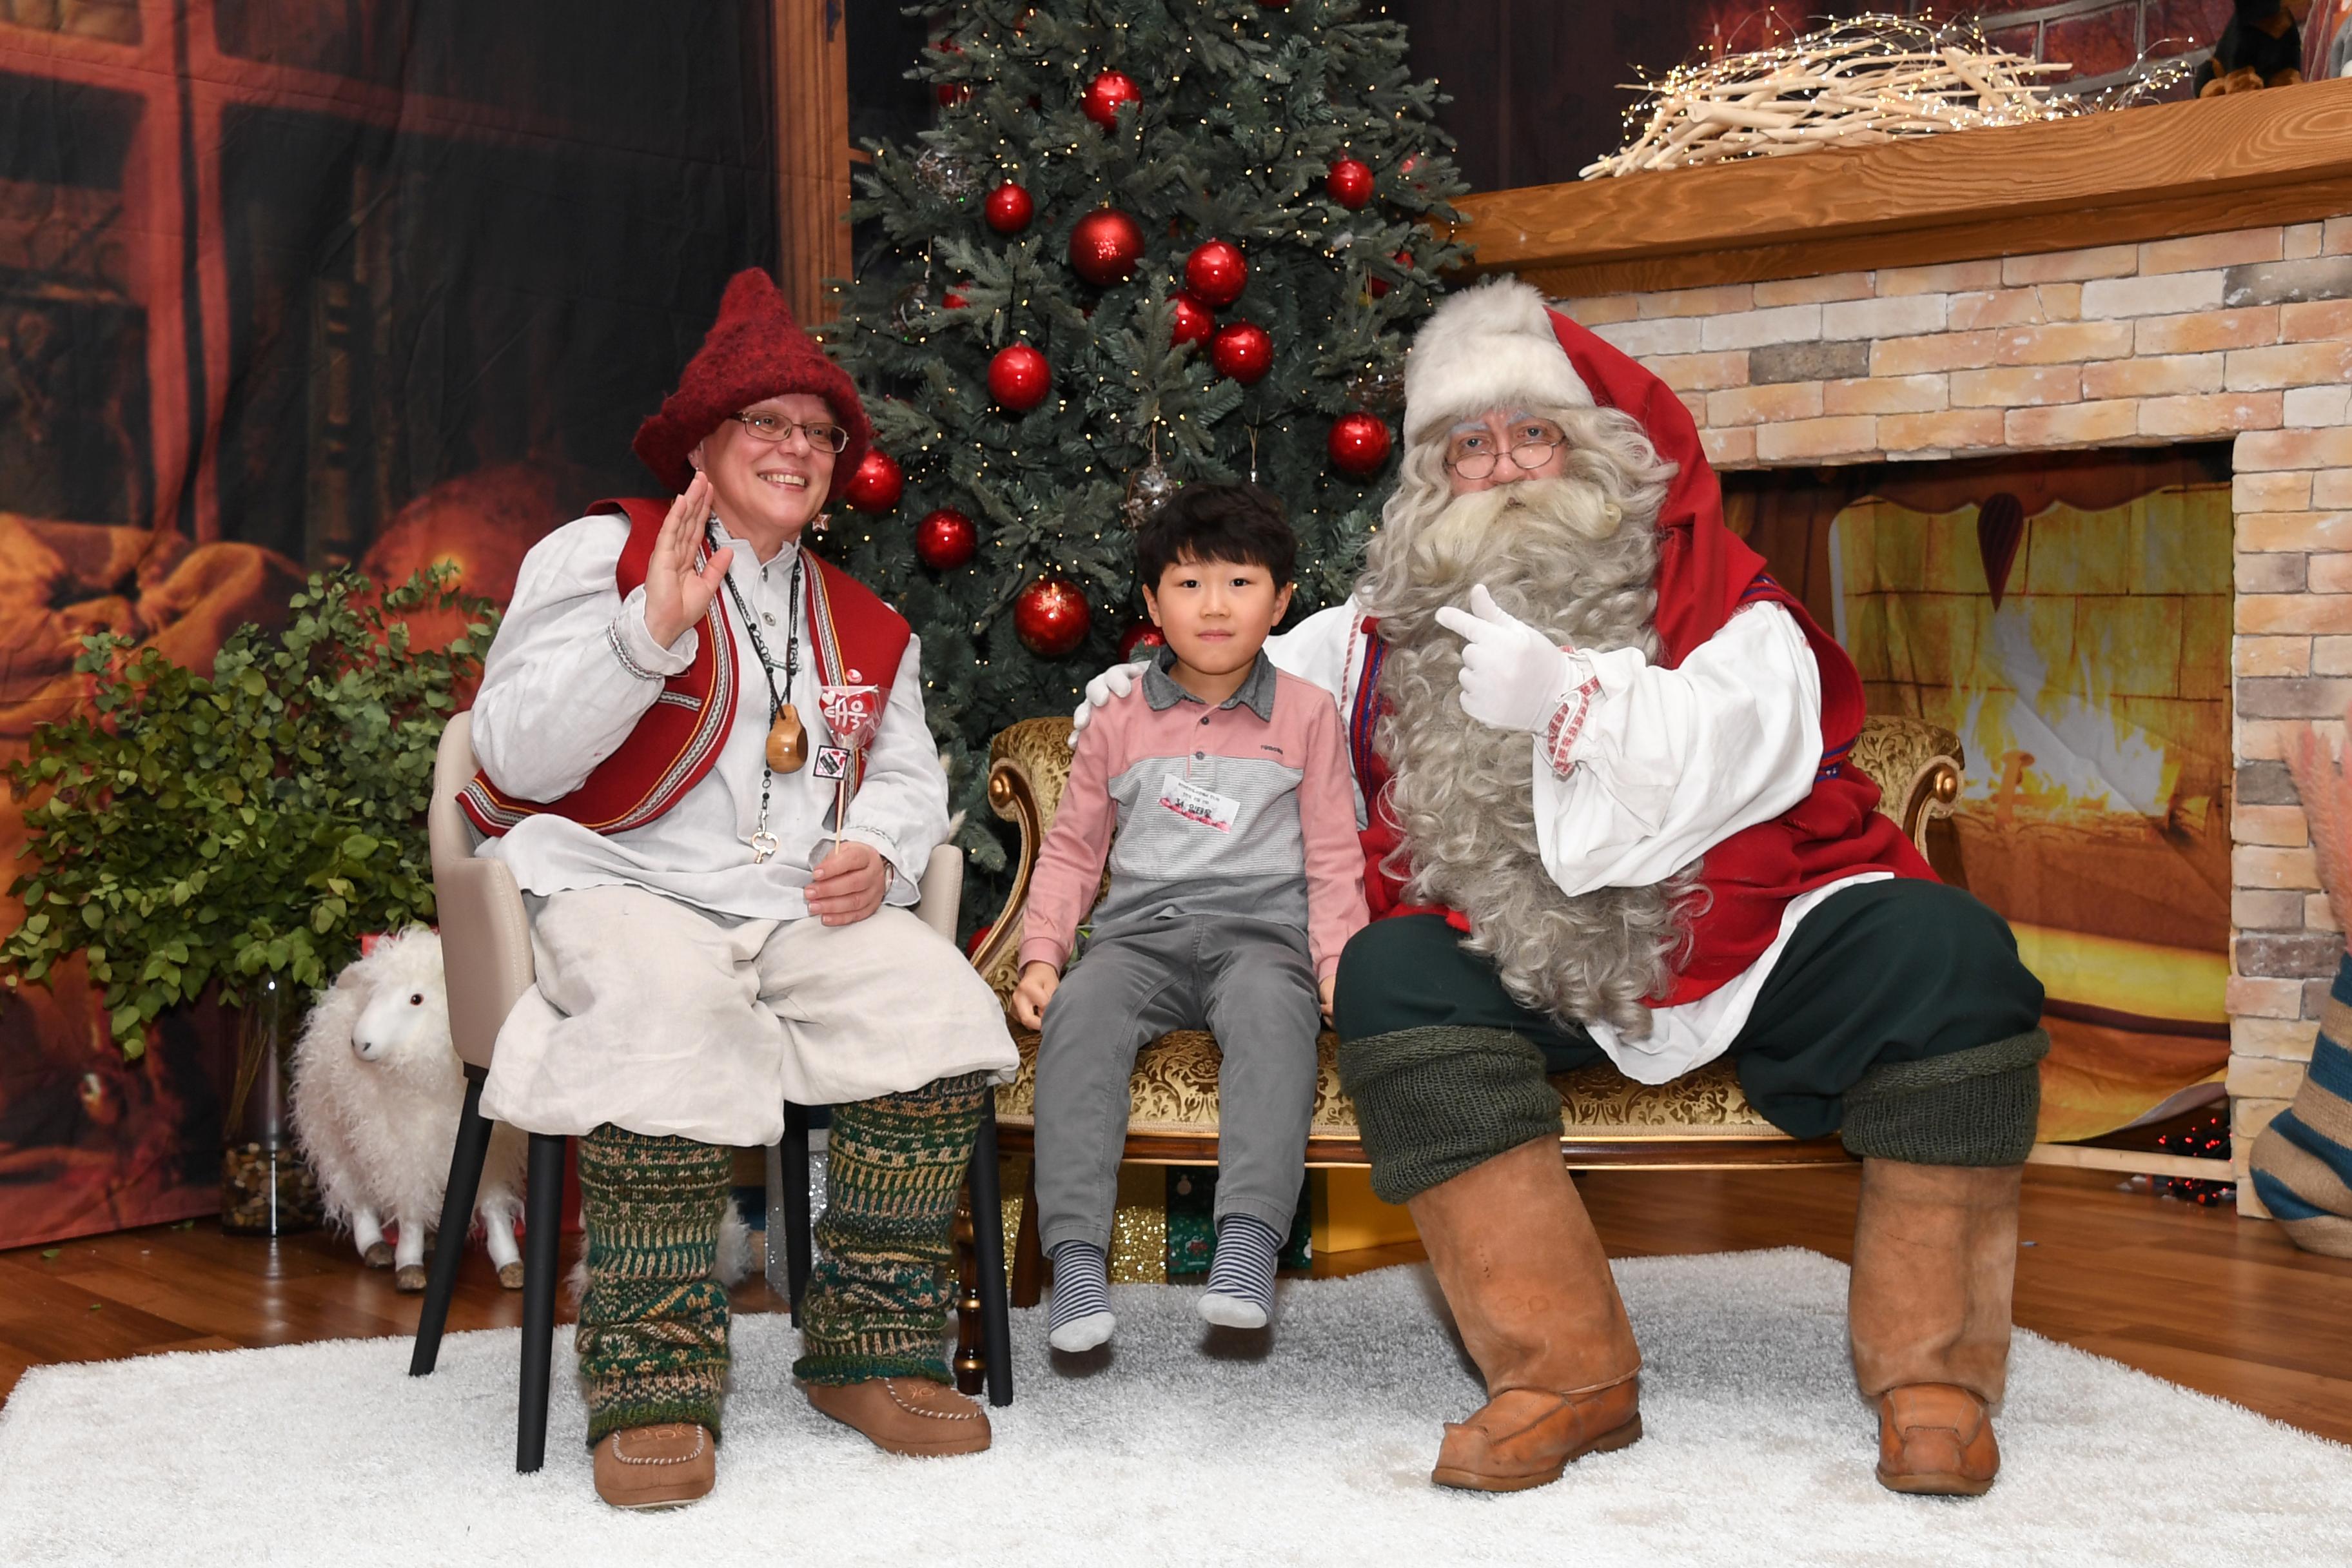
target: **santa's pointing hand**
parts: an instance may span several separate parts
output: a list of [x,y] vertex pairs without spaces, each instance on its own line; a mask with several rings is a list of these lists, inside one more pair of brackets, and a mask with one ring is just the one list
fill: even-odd
[[1465,638],[1459,678],[1461,707],[1469,716],[1494,728],[1542,732],[1562,708],[1591,677],[1591,664],[1581,656],[1555,646],[1545,635],[1501,609],[1483,583],[1470,589],[1468,610],[1448,605],[1435,611],[1438,623]]

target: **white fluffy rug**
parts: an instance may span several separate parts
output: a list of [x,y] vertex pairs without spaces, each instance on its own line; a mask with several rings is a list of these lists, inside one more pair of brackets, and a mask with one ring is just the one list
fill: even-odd
[[0,1416],[0,1564],[499,1564],[679,1563],[1066,1564],[1481,1563],[1764,1565],[2300,1564],[2352,1563],[2352,1451],[2032,1334],[2019,1335],[1998,1487],[1975,1502],[1896,1498],[1874,1484],[1874,1424],[1851,1385],[1843,1342],[1844,1268],[1811,1252],[1783,1251],[1623,1261],[1618,1274],[1647,1354],[1642,1444],[1580,1462],[1553,1487],[1500,1499],[1444,1492],[1425,1480],[1442,1420],[1475,1408],[1480,1392],[1436,1313],[1427,1271],[1395,1268],[1341,1281],[1286,1283],[1272,1350],[1203,1336],[1188,1288],[1122,1287],[1115,1352],[1072,1373],[1045,1365],[1043,1311],[1015,1314],[1018,1401],[995,1415],[996,1447],[978,1458],[914,1461],[888,1458],[813,1413],[788,1384],[795,1337],[780,1316],[740,1318],[719,1491],[698,1508],[662,1515],[620,1515],[595,1502],[562,1330],[548,1468],[528,1479],[512,1473],[516,1333],[453,1335],[432,1379],[406,1378],[407,1343],[381,1339],[46,1368],[27,1374]]

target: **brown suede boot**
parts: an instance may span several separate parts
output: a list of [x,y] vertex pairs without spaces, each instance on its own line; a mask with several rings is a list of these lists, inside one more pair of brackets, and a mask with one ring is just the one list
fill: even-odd
[[1494,1492],[1546,1485],[1583,1454],[1625,1447],[1641,1437],[1638,1401],[1639,1352],[1603,1251],[1551,1136],[1528,1142],[1412,1197],[1407,1203],[1468,1352],[1485,1377],[1490,1401],[1466,1422],[1449,1425],[1432,1478],[1440,1485]]
[[2010,1344],[2021,1166],[1935,1166],[1870,1158],[1864,1161],[1848,1308],[1853,1360],[1861,1392],[1878,1404],[1880,1426],[1879,1481],[1892,1491],[1934,1495],[1981,1495],[1993,1484],[2000,1460],[1990,1413],[2003,1396]]

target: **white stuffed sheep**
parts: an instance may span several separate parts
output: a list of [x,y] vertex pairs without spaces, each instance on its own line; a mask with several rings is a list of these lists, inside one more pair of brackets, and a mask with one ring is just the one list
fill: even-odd
[[[451,1043],[440,938],[434,931],[416,926],[381,942],[345,969],[310,1011],[295,1051],[291,1110],[292,1128],[315,1173],[331,1219],[349,1227],[369,1267],[394,1266],[397,1289],[423,1290],[427,1231],[438,1224],[466,1087],[462,1064]],[[526,1136],[515,1128],[495,1124],[475,1204],[502,1286],[520,1289],[523,1272],[514,1231],[524,1180]],[[397,1228],[396,1249],[383,1240],[387,1222]]]

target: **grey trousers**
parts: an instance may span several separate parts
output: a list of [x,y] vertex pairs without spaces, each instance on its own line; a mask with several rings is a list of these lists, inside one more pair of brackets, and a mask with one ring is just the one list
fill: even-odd
[[1045,1010],[1036,1066],[1035,1165],[1041,1241],[1048,1251],[1062,1241],[1081,1240],[1108,1250],[1113,1232],[1116,1176],[1130,1108],[1130,1078],[1139,1048],[1170,1030],[1208,1029],[1220,1044],[1220,1162],[1215,1215],[1245,1215],[1287,1235],[1301,1188],[1305,1148],[1317,1088],[1319,1006],[1305,933],[1294,928],[1223,916],[1180,919],[1095,940],[1073,964]]

